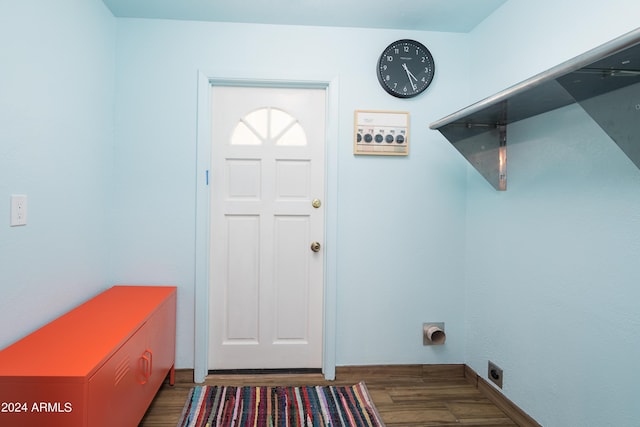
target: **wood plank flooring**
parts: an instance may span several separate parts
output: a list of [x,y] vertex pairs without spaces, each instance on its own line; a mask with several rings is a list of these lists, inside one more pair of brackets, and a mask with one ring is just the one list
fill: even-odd
[[[328,382],[319,374],[286,375],[282,374],[256,375],[211,375],[206,378],[206,385],[322,385],[326,384],[343,385],[351,385],[360,381],[364,381],[383,420],[387,426],[417,427],[464,426],[472,427],[509,426],[518,425],[480,392],[471,381],[465,378],[464,365],[404,365],[398,366],[339,367],[336,371],[336,381]],[[189,391],[196,384],[192,383],[192,370],[176,371],[176,385],[172,387],[167,384],[163,385],[143,419],[139,427],[175,427],[178,421]]]

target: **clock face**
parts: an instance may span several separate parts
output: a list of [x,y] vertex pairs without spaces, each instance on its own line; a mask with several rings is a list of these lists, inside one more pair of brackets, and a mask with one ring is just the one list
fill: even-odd
[[426,90],[433,80],[435,69],[433,57],[427,48],[417,41],[405,39],[392,43],[384,50],[379,59],[377,74],[379,82],[388,93],[399,98],[408,98],[416,96]]

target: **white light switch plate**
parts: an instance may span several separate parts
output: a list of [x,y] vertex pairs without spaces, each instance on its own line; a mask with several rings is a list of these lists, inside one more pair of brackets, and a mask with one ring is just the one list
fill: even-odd
[[11,215],[10,226],[21,226],[27,224],[27,195],[11,195]]

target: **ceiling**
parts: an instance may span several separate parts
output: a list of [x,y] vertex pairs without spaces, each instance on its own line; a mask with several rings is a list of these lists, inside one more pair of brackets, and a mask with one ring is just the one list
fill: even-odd
[[267,24],[347,27],[375,28],[456,32],[468,32],[503,4],[507,0],[309,0],[103,0],[104,4],[109,8],[116,17],[148,18]]

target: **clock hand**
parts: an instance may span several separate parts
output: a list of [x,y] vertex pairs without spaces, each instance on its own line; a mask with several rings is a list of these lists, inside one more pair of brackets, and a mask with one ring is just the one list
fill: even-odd
[[418,80],[411,72],[408,68],[404,62],[402,65],[405,70],[410,78],[412,78],[417,81]]
[[414,90],[417,88],[413,81],[412,82],[412,77],[417,83],[417,78],[411,73],[406,64],[407,63],[403,63],[402,66],[405,71],[406,71],[409,81],[411,85]]

